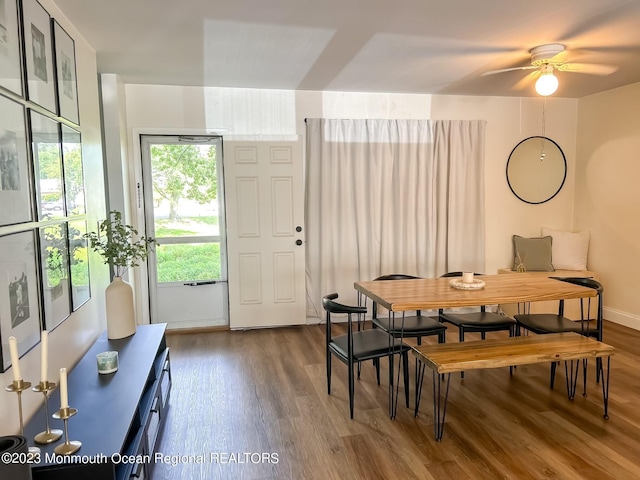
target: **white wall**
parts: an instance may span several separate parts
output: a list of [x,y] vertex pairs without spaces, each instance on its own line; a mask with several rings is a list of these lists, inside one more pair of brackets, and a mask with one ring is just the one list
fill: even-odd
[[483,119],[487,121],[485,155],[486,257],[486,273],[495,273],[498,269],[511,267],[513,255],[512,234],[530,237],[540,236],[540,226],[550,226],[562,230],[572,229],[575,165],[575,145],[578,101],[574,99],[547,98],[546,113],[546,136],[556,141],[565,154],[568,166],[567,180],[558,195],[548,202],[536,205],[524,203],[512,193],[506,180],[506,163],[513,148],[523,139],[542,134],[543,98],[450,96],[434,96],[432,102],[432,119]]
[[[104,218],[104,192],[100,116],[98,100],[97,71],[95,53],[50,0],[39,0],[45,8],[75,40],[81,128],[83,147],[83,156],[89,228],[95,228],[98,218]],[[94,256],[90,259],[92,299],[49,334],[49,350],[50,380],[58,382],[58,370],[62,367],[71,368],[91,345],[106,326],[104,318],[104,289],[108,281],[108,271],[102,265],[100,260]],[[16,434],[19,430],[16,396],[3,391],[0,395],[0,435]],[[40,377],[40,344],[20,359],[20,366],[24,379],[36,385]],[[42,403],[42,395],[26,390],[22,395],[25,417],[29,419]],[[4,387],[13,381],[13,374],[10,370],[0,375],[0,385]]]
[[640,330],[640,297],[638,287],[638,273],[640,269],[640,162],[638,154],[640,148],[640,82],[606,92],[579,99],[575,229],[590,231],[589,268],[599,272],[604,288],[605,318]]
[[217,132],[228,138],[237,135],[304,135],[306,117],[345,118],[391,118],[482,119],[487,120],[485,171],[486,197],[486,272],[491,274],[512,264],[512,235],[539,236],[542,225],[562,230],[590,229],[592,236],[588,267],[600,273],[605,284],[605,317],[640,329],[640,297],[634,294],[633,274],[640,269],[637,237],[640,232],[638,190],[632,184],[638,177],[640,166],[631,156],[640,149],[639,84],[579,100],[558,98],[547,98],[545,135],[555,140],[565,153],[568,169],[566,181],[560,193],[549,202],[538,205],[524,203],[513,195],[506,182],[506,163],[511,150],[524,138],[542,134],[543,98],[407,95],[296,91],[281,91],[135,85],[126,85],[128,132],[149,131],[162,133],[201,132]]
[[235,89],[134,85],[126,85],[127,122],[131,132],[143,131],[218,132],[227,137],[249,135],[305,135],[304,118],[344,118],[487,119],[486,142],[486,272],[491,273],[511,265],[512,248],[511,235],[538,236],[542,225],[563,229],[572,228],[575,163],[575,144],[577,117],[577,99],[547,99],[546,134],[557,142],[564,151],[568,162],[567,180],[561,192],[551,201],[541,205],[531,205],[520,201],[511,193],[506,180],[506,162],[511,151],[523,138],[541,134],[543,100],[536,98],[443,96],[357,93]]

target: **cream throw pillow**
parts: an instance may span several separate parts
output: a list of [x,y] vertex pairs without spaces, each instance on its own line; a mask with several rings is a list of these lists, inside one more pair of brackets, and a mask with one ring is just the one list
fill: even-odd
[[587,264],[588,248],[590,236],[589,231],[573,232],[555,230],[548,227],[542,227],[541,232],[542,236],[550,236],[553,238],[552,247],[552,261],[555,269],[574,270],[587,270]]

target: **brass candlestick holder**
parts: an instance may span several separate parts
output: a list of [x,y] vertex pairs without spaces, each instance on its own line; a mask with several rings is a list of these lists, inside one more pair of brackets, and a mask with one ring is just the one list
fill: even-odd
[[24,434],[23,411],[22,406],[22,392],[27,389],[31,387],[31,383],[23,380],[14,380],[12,384],[11,384],[6,387],[6,391],[11,392],[17,393],[20,428],[20,435],[23,436]]
[[56,388],[57,384],[54,382],[45,381],[40,383],[32,388],[33,391],[43,393],[44,397],[44,401],[46,424],[46,430],[37,434],[34,438],[35,443],[46,444],[52,443],[61,438],[63,432],[59,429],[50,429],[48,403],[49,393]]
[[64,430],[65,442],[55,447],[54,452],[59,455],[70,455],[76,452],[81,448],[82,444],[80,441],[70,441],[68,433],[68,419],[77,414],[78,410],[74,408],[65,407],[67,408],[61,408],[51,416],[56,419],[62,419],[64,423]]

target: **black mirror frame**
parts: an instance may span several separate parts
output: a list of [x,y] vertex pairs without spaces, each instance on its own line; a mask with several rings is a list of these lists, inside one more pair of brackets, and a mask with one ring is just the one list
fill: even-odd
[[[508,158],[505,172],[508,185],[513,194],[520,200],[529,204],[540,204],[548,202],[556,196],[561,190],[566,180],[567,172],[567,163],[565,154],[561,147],[553,140],[548,137],[538,135],[526,138],[518,143],[512,150]],[[530,201],[523,198],[514,190],[514,188],[509,179],[509,164],[515,151],[516,151],[521,144],[532,139],[544,139],[552,143],[557,147],[559,152],[561,153],[564,164],[564,174],[561,182],[557,190],[550,196],[542,201],[536,202]]]

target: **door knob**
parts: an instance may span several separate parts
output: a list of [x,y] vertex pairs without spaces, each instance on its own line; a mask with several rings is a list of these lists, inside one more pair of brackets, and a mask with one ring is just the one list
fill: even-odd
[[301,241],[303,240],[299,239],[295,241],[296,245],[301,246],[303,242]]

